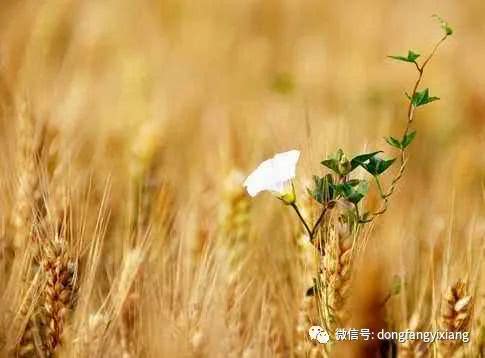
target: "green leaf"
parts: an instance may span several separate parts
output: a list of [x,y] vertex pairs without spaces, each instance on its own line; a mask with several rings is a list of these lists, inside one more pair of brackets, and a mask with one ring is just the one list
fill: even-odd
[[314,184],[313,190],[307,189],[308,193],[319,203],[324,204],[334,198],[333,179],[332,174],[328,174],[323,177],[313,176]]
[[338,149],[337,152],[328,159],[321,162],[321,164],[325,166],[341,176],[344,176],[350,173],[352,169],[351,165],[342,149]]
[[371,158],[382,152],[383,151],[377,151],[369,153],[368,153],[355,156],[351,161],[351,170],[353,170],[367,161]]
[[368,185],[367,181],[363,180],[359,180],[358,182],[353,181],[351,182],[342,183],[334,185],[336,192],[352,203],[357,204],[363,198],[364,198],[368,191]]
[[404,137],[401,143],[401,145],[403,149],[410,145],[415,138],[417,133],[416,131],[412,131],[414,132],[407,133]]
[[386,57],[388,57],[394,59],[408,62],[408,61],[407,57],[396,55],[390,55]]
[[356,204],[363,198],[364,198],[368,191],[368,183],[365,181],[361,181],[357,186],[353,187],[353,190],[350,196],[347,197],[348,200],[353,203]]
[[321,162],[321,164],[339,174],[338,161],[337,159],[331,158],[333,159],[328,159]]
[[449,26],[448,22],[444,21],[441,17],[435,14],[435,15],[432,16],[437,19],[441,26],[441,27],[444,31],[447,37],[453,34],[453,29]]
[[386,142],[392,146],[398,149],[404,149],[410,145],[415,138],[416,136],[416,131],[414,131],[404,135],[403,139],[400,141],[392,136],[390,137],[385,138]]
[[369,161],[368,163],[365,163],[361,165],[371,174],[375,176],[382,174],[385,171],[394,163],[395,159],[385,160],[380,158],[374,157],[372,157]]
[[397,139],[391,136],[386,138],[385,137],[386,142],[392,146],[398,149],[402,149],[402,145],[400,141]]
[[321,184],[321,178],[314,176],[313,178],[314,182],[314,186],[313,189],[307,188],[307,190],[308,194],[318,202],[321,202],[322,198],[321,191],[322,191]]
[[420,57],[420,54],[414,52],[410,50],[409,49],[407,56],[408,57],[396,55],[387,56],[393,59],[402,61],[407,62],[413,63],[417,60],[416,59]]
[[420,92],[415,92],[411,99],[411,102],[414,107],[418,107],[429,103],[440,99],[437,97],[430,97],[429,94],[429,89],[427,88]]
[[345,176],[349,174],[352,170],[351,164],[350,162],[342,151],[340,156],[339,157],[339,162],[338,166],[340,175]]
[[409,60],[413,62],[418,58],[420,57],[420,54],[414,52],[410,50],[408,52],[408,58],[407,56],[408,60]]

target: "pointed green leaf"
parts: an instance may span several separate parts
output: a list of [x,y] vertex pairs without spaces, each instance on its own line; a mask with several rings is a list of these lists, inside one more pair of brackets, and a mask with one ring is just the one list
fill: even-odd
[[329,159],[322,161],[321,164],[332,170],[336,173],[342,176],[349,174],[352,169],[350,163],[342,149],[338,149],[336,153],[332,155]]
[[408,62],[408,61],[407,57],[395,55],[390,55],[387,57],[394,59],[402,61]]
[[379,175],[386,171],[395,161],[396,160],[395,158],[387,160],[385,160],[378,158],[372,158],[375,159],[375,164],[376,174]]
[[336,154],[336,158],[338,161],[338,171],[340,175],[344,176],[348,175],[351,171],[352,170],[351,165],[347,157],[342,149],[338,149],[337,153]]
[[385,171],[394,163],[395,159],[385,160],[380,158],[374,157],[372,157],[369,161],[368,163],[364,163],[362,166],[372,175],[376,176],[381,174]]
[[416,92],[411,99],[413,106],[417,107],[421,105],[425,104],[426,98],[429,97],[429,91],[430,90],[426,89],[420,92]]
[[376,151],[374,152],[368,153],[355,156],[351,161],[351,166],[352,170],[353,170],[367,161],[371,158],[380,153],[382,153],[382,151]]
[[333,177],[329,173],[324,177],[313,176],[314,184],[313,189],[307,189],[308,193],[319,203],[324,204],[334,198],[334,190],[332,186],[333,182]]
[[336,192],[352,203],[356,204],[367,194],[368,190],[368,183],[364,180],[359,180],[358,183],[354,181],[352,183],[348,182],[334,185]]
[[416,59],[420,57],[420,54],[414,52],[410,50],[408,52],[408,57],[407,57],[409,61],[414,62],[415,62]]
[[392,146],[398,149],[402,149],[402,147],[401,142],[397,139],[391,136],[386,138],[385,137],[386,142]]
[[311,197],[313,197],[316,201],[321,203],[323,201],[322,194],[322,183],[321,178],[317,176],[313,176],[314,185],[312,189],[307,188],[307,191]]
[[407,133],[404,137],[401,143],[401,145],[403,149],[410,145],[416,136],[417,131],[412,131],[414,132]]
[[385,138],[386,142],[392,146],[398,149],[404,149],[411,144],[414,139],[416,136],[416,130],[412,132],[408,133],[403,137],[402,141],[400,141],[392,136],[390,137]]
[[440,99],[437,97],[430,97],[429,94],[429,89],[427,88],[420,92],[419,91],[415,92],[412,98],[411,97],[411,102],[414,107],[418,107],[429,103]]
[[346,198],[352,203],[356,204],[363,198],[364,198],[368,191],[368,183],[365,181],[361,181],[358,185],[352,188],[353,190],[351,195]]
[[321,162],[321,164],[339,174],[338,161],[337,159],[331,158],[333,159],[328,159]]
[[420,54],[414,52],[410,50],[409,50],[407,56],[405,57],[406,56],[393,55],[387,57],[394,59],[406,62],[414,63],[416,60],[420,55]]

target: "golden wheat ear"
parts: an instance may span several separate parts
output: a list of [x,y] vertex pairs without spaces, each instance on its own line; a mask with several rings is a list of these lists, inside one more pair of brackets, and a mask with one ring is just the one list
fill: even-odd
[[325,254],[322,258],[321,263],[323,280],[323,292],[319,293],[325,306],[322,310],[325,314],[327,325],[331,330],[343,326],[347,320],[348,316],[345,306],[350,289],[353,258],[354,254],[355,242],[358,238],[355,228],[350,223],[342,222],[340,217],[332,216],[330,221],[324,224],[321,231],[325,236],[325,240],[327,241]]
[[[459,279],[457,282],[449,286],[442,297],[441,304],[440,315],[438,320],[440,330],[455,333],[469,331],[473,306],[473,297],[469,292],[468,282]],[[438,355],[441,357],[453,357],[463,345],[463,340],[439,340],[437,347]]]
[[51,249],[46,250],[46,256],[43,263],[43,267],[46,277],[46,285],[44,291],[44,295],[43,311],[45,319],[45,349],[48,356],[52,356],[61,343],[64,327],[66,323],[67,315],[73,302],[73,288],[75,272],[75,264],[69,257],[62,241],[54,241]]
[[40,211],[39,206],[42,202],[41,197],[39,160],[41,156],[44,145],[44,140],[45,128],[42,122],[40,129],[36,128],[36,124],[32,116],[26,103],[22,103],[18,111],[17,126],[17,137],[18,139],[16,157],[16,169],[17,177],[14,206],[10,215],[10,224],[12,231],[12,240],[11,244],[16,251],[21,250],[28,242],[31,235],[31,229],[34,219],[33,212]]

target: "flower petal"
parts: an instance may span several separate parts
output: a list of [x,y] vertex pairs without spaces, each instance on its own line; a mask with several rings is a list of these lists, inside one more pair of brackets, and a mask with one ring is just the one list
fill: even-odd
[[288,183],[295,177],[296,165],[300,155],[299,150],[292,150],[287,152],[277,154],[272,158],[264,161],[248,176],[243,185],[247,190],[250,196],[254,197],[255,196],[262,191],[269,191],[283,195],[289,186]]
[[292,150],[287,152],[276,154],[273,159],[273,161],[276,171],[278,179],[282,181],[287,181],[294,178],[296,173],[296,165],[298,161],[300,155],[300,151],[296,150]]
[[268,182],[272,172],[271,160],[267,160],[263,162],[248,176],[243,185],[246,187],[248,192],[252,197],[256,196],[259,192],[264,191],[268,185]]

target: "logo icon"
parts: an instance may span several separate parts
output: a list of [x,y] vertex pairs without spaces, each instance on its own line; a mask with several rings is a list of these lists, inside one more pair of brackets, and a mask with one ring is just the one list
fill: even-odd
[[330,338],[328,334],[322,327],[318,326],[312,326],[309,330],[308,332],[311,340],[315,340],[322,344],[325,344],[329,342]]

